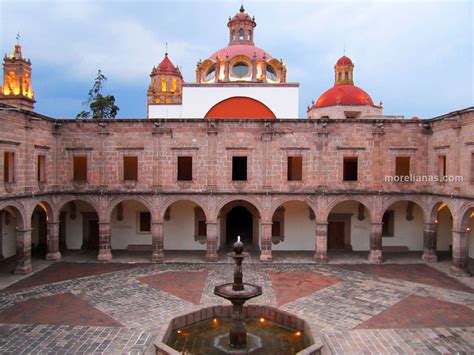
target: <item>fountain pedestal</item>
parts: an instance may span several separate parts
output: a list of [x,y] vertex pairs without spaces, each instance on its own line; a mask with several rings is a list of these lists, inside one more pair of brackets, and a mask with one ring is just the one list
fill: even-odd
[[217,286],[215,287],[214,292],[217,296],[227,299],[233,304],[232,315],[232,324],[229,336],[229,344],[231,348],[242,349],[247,346],[247,335],[244,317],[243,307],[246,301],[250,299],[261,295],[262,291],[261,287],[243,282],[242,263],[244,258],[248,256],[248,253],[243,252],[244,245],[240,240],[239,236],[237,241],[233,246],[233,252],[229,253],[228,256],[234,259],[235,264],[234,273],[234,282]]

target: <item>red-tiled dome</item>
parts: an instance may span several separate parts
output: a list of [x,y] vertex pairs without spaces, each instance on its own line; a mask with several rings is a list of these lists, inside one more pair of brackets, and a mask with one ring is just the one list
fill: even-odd
[[336,85],[331,88],[322,94],[317,101],[313,107],[320,108],[318,107],[323,107],[339,105],[362,105],[375,106],[372,99],[364,90],[354,85],[348,84],[346,85]]
[[340,57],[336,63],[336,65],[353,65],[353,64],[350,58],[344,55],[345,56]]
[[246,44],[240,45],[230,45],[217,51],[208,58],[215,61],[217,56],[221,59],[225,59],[228,54],[230,60],[237,56],[242,55],[248,57],[249,59],[253,59],[254,52],[256,54],[256,58],[258,61],[262,61],[265,55],[267,61],[273,58],[266,52],[264,50],[252,45]]

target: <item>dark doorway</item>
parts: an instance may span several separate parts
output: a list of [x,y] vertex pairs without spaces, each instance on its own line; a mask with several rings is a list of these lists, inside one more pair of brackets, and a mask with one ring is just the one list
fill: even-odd
[[98,222],[97,220],[93,220],[88,222],[88,238],[87,249],[98,250],[99,248],[99,227]]
[[229,246],[233,244],[236,240],[238,235],[241,237],[241,241],[243,242],[245,246],[252,246],[253,242],[253,216],[246,208],[241,206],[238,206],[231,209],[228,213],[226,217],[226,244]]
[[33,228],[37,228],[38,238],[38,244],[33,246],[32,250],[32,254],[39,257],[44,258],[47,253],[47,213],[43,210],[38,208],[36,213],[37,219],[37,225]]
[[344,249],[345,247],[345,222],[329,222],[328,227],[328,249]]

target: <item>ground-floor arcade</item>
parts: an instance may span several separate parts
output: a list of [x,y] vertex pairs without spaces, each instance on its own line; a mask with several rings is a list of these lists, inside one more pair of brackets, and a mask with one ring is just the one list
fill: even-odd
[[44,198],[4,201],[0,204],[1,232],[0,255],[2,259],[17,256],[17,273],[31,272],[31,256],[44,257],[49,260],[60,260],[62,251],[81,250],[96,253],[99,261],[112,261],[114,252],[148,252],[154,262],[166,262],[166,253],[175,250],[199,252],[206,261],[217,261],[219,251],[225,252],[239,235],[248,250],[258,254],[261,261],[272,261],[274,252],[291,252],[300,251],[312,253],[315,262],[328,262],[332,252],[367,253],[368,262],[381,263],[389,253],[418,253],[426,262],[435,262],[440,257],[452,257],[453,264],[452,271],[458,274],[467,273],[469,258],[474,258],[474,201],[416,195],[273,195],[140,195],[126,194],[109,196],[67,195]]

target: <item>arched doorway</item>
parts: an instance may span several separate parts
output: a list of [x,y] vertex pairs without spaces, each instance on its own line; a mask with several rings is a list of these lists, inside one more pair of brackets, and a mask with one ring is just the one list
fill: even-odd
[[31,237],[32,241],[32,256],[43,258],[45,258],[47,251],[47,243],[48,225],[47,225],[49,217],[45,206],[42,202],[35,207],[31,219],[32,233]]
[[242,200],[237,200],[228,203],[221,208],[218,217],[220,224],[220,248],[225,249],[230,248],[237,239],[239,235],[246,249],[259,250],[259,236],[260,214],[257,208],[249,202]]
[[246,245],[252,245],[253,241],[253,216],[250,211],[246,208],[242,206],[236,206],[229,211],[226,216],[226,245],[231,246],[239,235],[242,242]]

